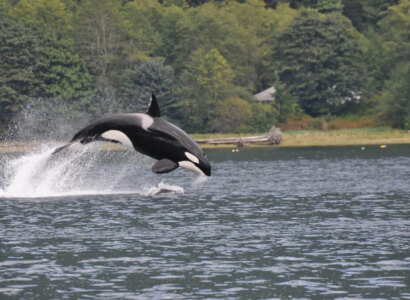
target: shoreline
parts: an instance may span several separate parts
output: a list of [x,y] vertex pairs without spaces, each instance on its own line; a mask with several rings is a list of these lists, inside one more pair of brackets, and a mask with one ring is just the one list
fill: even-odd
[[[308,130],[286,131],[282,131],[282,142],[278,145],[270,145],[266,143],[254,144],[249,145],[250,148],[261,147],[278,147],[282,148],[289,147],[312,147],[319,146],[323,147],[342,146],[360,146],[377,145],[410,144],[410,131],[385,128],[359,128],[361,129],[337,130],[322,131],[316,130]],[[56,146],[65,142],[40,141],[38,142],[20,142],[22,141],[6,142],[0,142],[0,153],[14,153],[21,152],[36,151],[45,146],[49,147]],[[226,138],[231,137],[245,137],[249,134],[190,134],[195,139],[222,137]],[[199,144],[203,149],[215,149],[238,148],[236,144],[213,145],[207,144]],[[103,149],[120,149],[116,145],[107,145]]]
[[[279,145],[259,144],[252,144],[247,147],[277,147],[281,148],[290,147],[313,147],[318,146],[322,147],[345,146],[358,146],[404,144],[410,144],[410,131],[386,128],[359,128],[357,129],[349,129],[322,131],[318,130],[290,130],[282,132],[282,140]],[[218,134],[214,135],[206,134],[191,135],[195,138],[226,137],[236,137],[247,136],[244,134]],[[237,145],[233,144],[228,145],[201,145],[204,149],[221,148],[237,148]]]

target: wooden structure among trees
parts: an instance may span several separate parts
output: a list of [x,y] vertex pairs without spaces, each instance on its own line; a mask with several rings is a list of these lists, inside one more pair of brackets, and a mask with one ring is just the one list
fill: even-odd
[[255,100],[261,102],[269,103],[275,100],[274,93],[275,95],[276,91],[275,87],[271,87],[258,93],[254,95]]

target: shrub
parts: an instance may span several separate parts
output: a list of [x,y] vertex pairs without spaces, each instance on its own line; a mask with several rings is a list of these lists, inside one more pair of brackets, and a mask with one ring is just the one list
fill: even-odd
[[355,116],[351,117],[340,118],[334,119],[327,121],[323,118],[313,118],[307,115],[304,115],[298,119],[294,118],[290,118],[287,122],[279,125],[282,130],[325,130],[330,129],[328,130],[350,129],[359,128],[374,127],[377,123],[375,117],[369,116],[368,115],[359,117]]
[[238,97],[232,97],[223,101],[218,107],[216,114],[215,119],[210,121],[210,130],[213,132],[227,133],[230,132],[242,132],[247,130],[251,120],[252,120],[252,111],[251,104],[244,100]]
[[329,122],[328,128],[332,130],[333,129],[351,129],[358,128],[373,127],[376,125],[376,121],[374,117],[370,116],[364,116],[354,119],[336,119]]
[[277,125],[277,121],[278,113],[277,109],[271,104],[259,103],[252,103],[252,116],[249,116],[250,119],[252,119],[252,125],[249,132],[264,132],[269,130],[273,125]]

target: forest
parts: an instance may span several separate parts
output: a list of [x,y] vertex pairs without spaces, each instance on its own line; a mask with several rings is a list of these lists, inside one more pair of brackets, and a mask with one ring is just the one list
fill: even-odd
[[[410,130],[410,0],[141,0],[0,0],[0,133],[3,137],[11,126],[15,126],[23,112],[42,111],[34,116],[41,121],[38,130],[45,130],[49,125],[51,112],[59,114],[58,123],[77,123],[115,112],[144,112],[153,93],[157,96],[164,116],[192,133],[266,132],[273,125],[282,125],[285,129],[292,124],[318,129],[324,121],[355,121],[366,126],[386,126]],[[266,103],[255,101],[253,95],[273,86],[276,90],[273,101]]]

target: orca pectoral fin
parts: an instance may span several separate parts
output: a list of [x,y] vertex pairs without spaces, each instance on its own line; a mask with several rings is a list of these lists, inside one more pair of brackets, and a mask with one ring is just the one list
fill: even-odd
[[105,138],[99,135],[97,136],[88,136],[84,137],[80,140],[75,140],[70,142],[66,144],[56,148],[52,153],[52,155],[57,153],[67,148],[73,144],[77,142],[79,142],[83,145],[90,143],[90,142],[99,141],[112,143],[121,144],[121,142],[117,140],[113,139]]
[[176,163],[168,159],[161,159],[153,165],[151,171],[157,174],[167,173],[172,171],[178,167],[179,165]]
[[75,143],[76,143],[76,141],[72,141],[72,142],[66,144],[59,147],[55,148],[53,152],[51,153],[52,155],[55,154],[68,147]]

